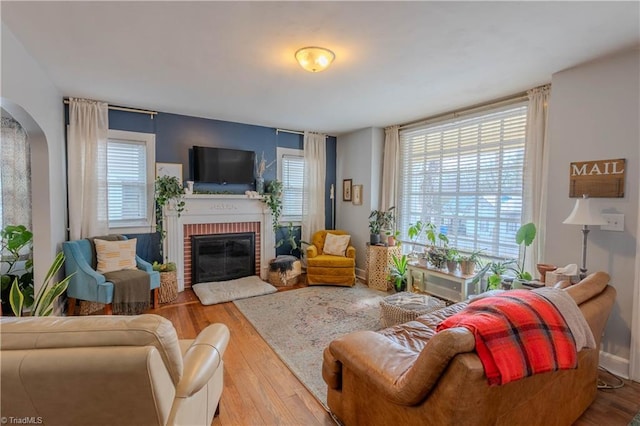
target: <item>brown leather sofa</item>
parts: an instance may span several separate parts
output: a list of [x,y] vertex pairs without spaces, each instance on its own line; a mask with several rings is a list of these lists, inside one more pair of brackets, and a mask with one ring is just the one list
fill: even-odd
[[137,316],[114,316],[3,318],[0,323],[1,395],[1,410],[3,418],[29,419],[28,424],[66,425],[210,425],[217,409],[223,386],[223,356],[229,340],[229,330],[224,324],[213,324],[201,331],[195,340],[178,340],[176,332],[170,321],[157,315],[146,314]]
[[327,404],[335,416],[345,425],[571,425],[595,399],[599,348],[602,333],[615,300],[616,290],[608,285],[609,275],[600,272],[591,275],[579,283],[565,289],[577,303],[594,335],[598,349],[581,349],[578,354],[578,368],[574,370],[563,370],[535,375],[499,386],[489,386],[480,360],[474,350],[474,336],[464,328],[454,328],[435,333],[436,325],[447,317],[463,309],[466,303],[462,302],[420,317],[416,320],[377,332],[359,331],[334,340],[324,352],[323,377],[328,386]]

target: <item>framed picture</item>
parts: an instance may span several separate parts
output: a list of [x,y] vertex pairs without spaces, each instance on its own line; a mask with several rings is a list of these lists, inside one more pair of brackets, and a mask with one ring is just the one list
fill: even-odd
[[170,176],[177,177],[180,183],[182,184],[182,163],[156,163],[156,178],[162,176]]
[[343,182],[343,201],[351,201],[352,199],[352,179],[344,179]]
[[363,187],[363,185],[359,184],[361,185],[353,185],[352,188],[352,194],[353,204],[356,205],[362,205]]

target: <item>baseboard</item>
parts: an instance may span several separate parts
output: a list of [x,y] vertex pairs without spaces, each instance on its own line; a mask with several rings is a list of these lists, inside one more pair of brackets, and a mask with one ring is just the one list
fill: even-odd
[[364,282],[366,282],[366,274],[364,269],[357,268],[355,269],[356,277],[359,279]]
[[599,365],[614,374],[625,379],[629,379],[629,370],[630,364],[629,360],[623,358],[613,354],[606,352],[600,351],[599,356]]

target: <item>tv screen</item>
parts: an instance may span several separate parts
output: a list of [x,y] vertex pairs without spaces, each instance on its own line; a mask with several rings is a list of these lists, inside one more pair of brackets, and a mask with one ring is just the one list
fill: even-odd
[[254,184],[255,152],[231,149],[207,147],[193,146],[194,164],[194,180],[198,182],[203,182],[223,184]]

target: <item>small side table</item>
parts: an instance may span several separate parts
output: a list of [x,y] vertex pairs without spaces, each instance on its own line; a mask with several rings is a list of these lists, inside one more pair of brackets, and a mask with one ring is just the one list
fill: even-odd
[[366,268],[367,274],[367,285],[370,287],[378,290],[387,291],[388,276],[391,268],[393,265],[393,254],[397,257],[401,257],[401,250],[399,246],[380,246],[367,244]]
[[381,321],[384,328],[414,320],[419,316],[432,311],[446,307],[446,303],[440,299],[426,295],[407,292],[403,292],[387,297],[380,301],[381,313]]

